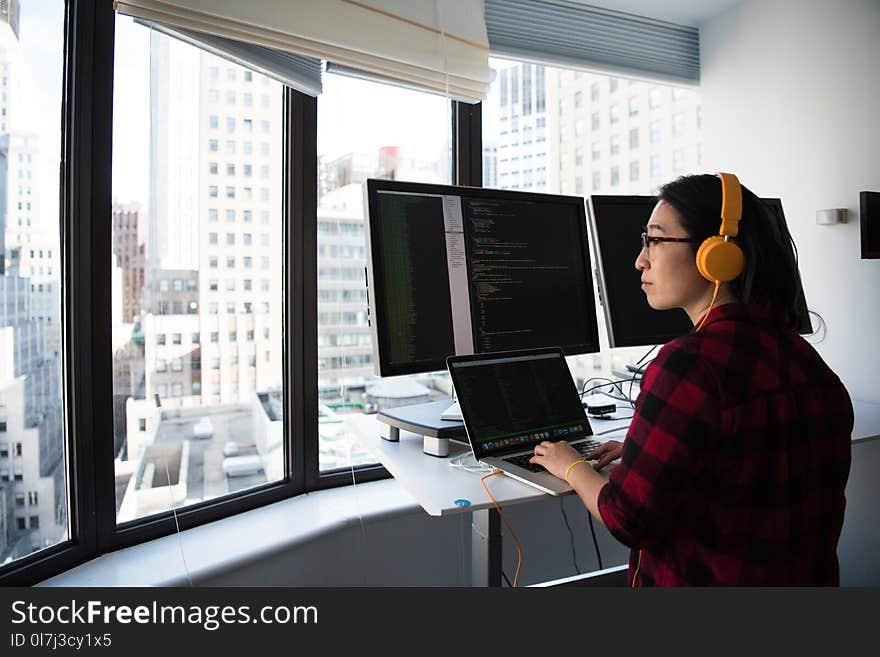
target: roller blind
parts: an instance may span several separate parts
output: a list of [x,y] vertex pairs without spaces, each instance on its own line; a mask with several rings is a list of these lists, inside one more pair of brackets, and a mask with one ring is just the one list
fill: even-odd
[[482,0],[319,0],[116,0],[118,12],[191,35],[198,34],[334,63],[343,67],[395,81],[409,87],[441,93],[466,102],[478,102],[485,97],[491,78]]
[[320,60],[213,36],[169,27],[135,18],[135,22],[200,48],[206,51],[267,76],[309,95],[318,96],[322,91],[322,64]]
[[700,73],[698,29],[599,8],[567,0],[485,0],[485,22],[492,55],[618,75],[692,85],[699,83]]

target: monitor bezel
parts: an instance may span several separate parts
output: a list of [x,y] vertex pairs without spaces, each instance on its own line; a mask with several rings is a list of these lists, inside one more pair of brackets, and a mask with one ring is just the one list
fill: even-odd
[[651,209],[657,204],[657,197],[649,195],[591,195],[587,202],[590,230],[590,240],[594,247],[596,263],[595,277],[599,296],[599,302],[602,307],[605,321],[607,335],[610,348],[648,346],[662,344],[681,335],[659,334],[647,334],[640,340],[619,340],[615,334],[615,323],[612,319],[612,309],[613,301],[609,295],[604,268],[604,262],[601,250],[596,208],[594,204],[597,199],[602,203],[623,205],[632,203],[634,199],[651,200]]
[[[471,355],[451,356],[446,359],[447,370],[454,386],[457,374],[455,372],[457,365],[501,359],[517,359],[545,355],[560,356],[567,367],[572,386],[572,394],[580,398],[578,390],[563,350],[558,347],[552,347],[484,353]],[[469,428],[472,424],[467,405],[460,405],[463,421],[470,446],[475,458],[497,458],[521,451],[531,449],[545,439],[540,438],[512,445],[489,449],[484,448],[482,444],[476,445]],[[578,440],[595,435],[583,405],[580,405],[581,414],[586,430],[581,434],[575,434],[563,439],[569,441]]]
[[[519,200],[568,204],[574,207],[579,217],[578,226],[581,236],[580,242],[585,275],[590,277],[593,269],[586,218],[585,201],[584,197],[476,187],[375,179],[371,178],[364,181],[365,211],[364,216],[367,258],[366,265],[368,320],[370,327],[374,361],[374,373],[384,377],[446,370],[446,357],[470,354],[448,354],[435,362],[416,364],[390,364],[379,336],[380,328],[385,322],[381,292],[377,289],[376,282],[380,277],[381,264],[374,260],[373,251],[381,247],[377,231],[372,230],[372,209],[378,207],[378,193],[389,192],[440,195],[456,195],[464,197],[478,197],[493,200],[514,198]],[[600,350],[596,302],[591,279],[586,282],[588,314],[592,319],[586,342],[574,345],[560,345],[566,356],[596,353]]]
[[[640,199],[651,200],[652,205],[656,205],[659,197],[648,195],[591,195],[587,200],[590,229],[590,240],[595,249],[596,269],[595,274],[600,304],[603,310],[606,326],[606,330],[610,348],[623,347],[640,347],[664,344],[669,341],[687,333],[677,334],[650,334],[645,337],[645,341],[629,340],[616,340],[614,324],[611,318],[611,307],[613,302],[609,295],[605,279],[605,275],[594,199],[599,199],[602,203],[615,204],[625,204],[632,203],[633,199]],[[807,322],[806,327],[802,324],[797,330],[802,335],[808,335],[814,332],[806,300],[806,296],[801,282],[801,292],[807,312],[806,317],[801,319]],[[781,199],[777,197],[758,197],[769,208],[770,204],[777,208],[783,221],[785,221],[785,215]]]
[[[869,201],[873,207],[880,208],[880,192],[860,191],[860,251],[861,259],[880,259],[880,216],[869,217],[868,209]],[[880,210],[875,210],[875,215],[880,215]],[[872,245],[872,239],[877,245]]]

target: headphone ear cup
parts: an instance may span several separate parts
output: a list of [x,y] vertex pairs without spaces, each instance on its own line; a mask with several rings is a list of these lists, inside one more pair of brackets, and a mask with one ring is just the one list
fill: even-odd
[[744,266],[744,256],[739,246],[729,241],[725,242],[723,236],[718,235],[707,238],[700,246],[696,256],[696,265],[698,270],[703,277],[712,282],[728,282],[734,279],[742,273]]

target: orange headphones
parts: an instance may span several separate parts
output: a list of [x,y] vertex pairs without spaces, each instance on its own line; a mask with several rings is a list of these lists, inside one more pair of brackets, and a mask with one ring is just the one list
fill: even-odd
[[707,238],[700,246],[696,255],[696,266],[701,275],[708,280],[717,284],[731,281],[742,273],[744,266],[744,256],[739,246],[730,240],[738,235],[738,230],[742,212],[742,189],[737,177],[730,173],[715,173],[721,179],[722,191],[721,224],[718,235]]
[[716,173],[722,183],[722,202],[721,215],[722,221],[719,234],[708,238],[700,245],[696,255],[696,266],[700,274],[706,279],[715,284],[715,289],[709,306],[696,328],[697,333],[705,323],[715,303],[722,283],[731,281],[741,274],[744,268],[744,256],[739,246],[730,240],[737,236],[742,212],[742,189],[737,177],[729,173]]

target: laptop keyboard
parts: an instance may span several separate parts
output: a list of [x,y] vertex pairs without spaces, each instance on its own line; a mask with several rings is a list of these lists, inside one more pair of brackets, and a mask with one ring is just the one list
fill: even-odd
[[[547,471],[542,466],[528,462],[533,457],[533,452],[513,457],[502,459],[508,462],[531,472],[538,472]],[[571,445],[578,453],[581,457],[585,457],[601,445],[599,441],[589,440],[579,443]]]

